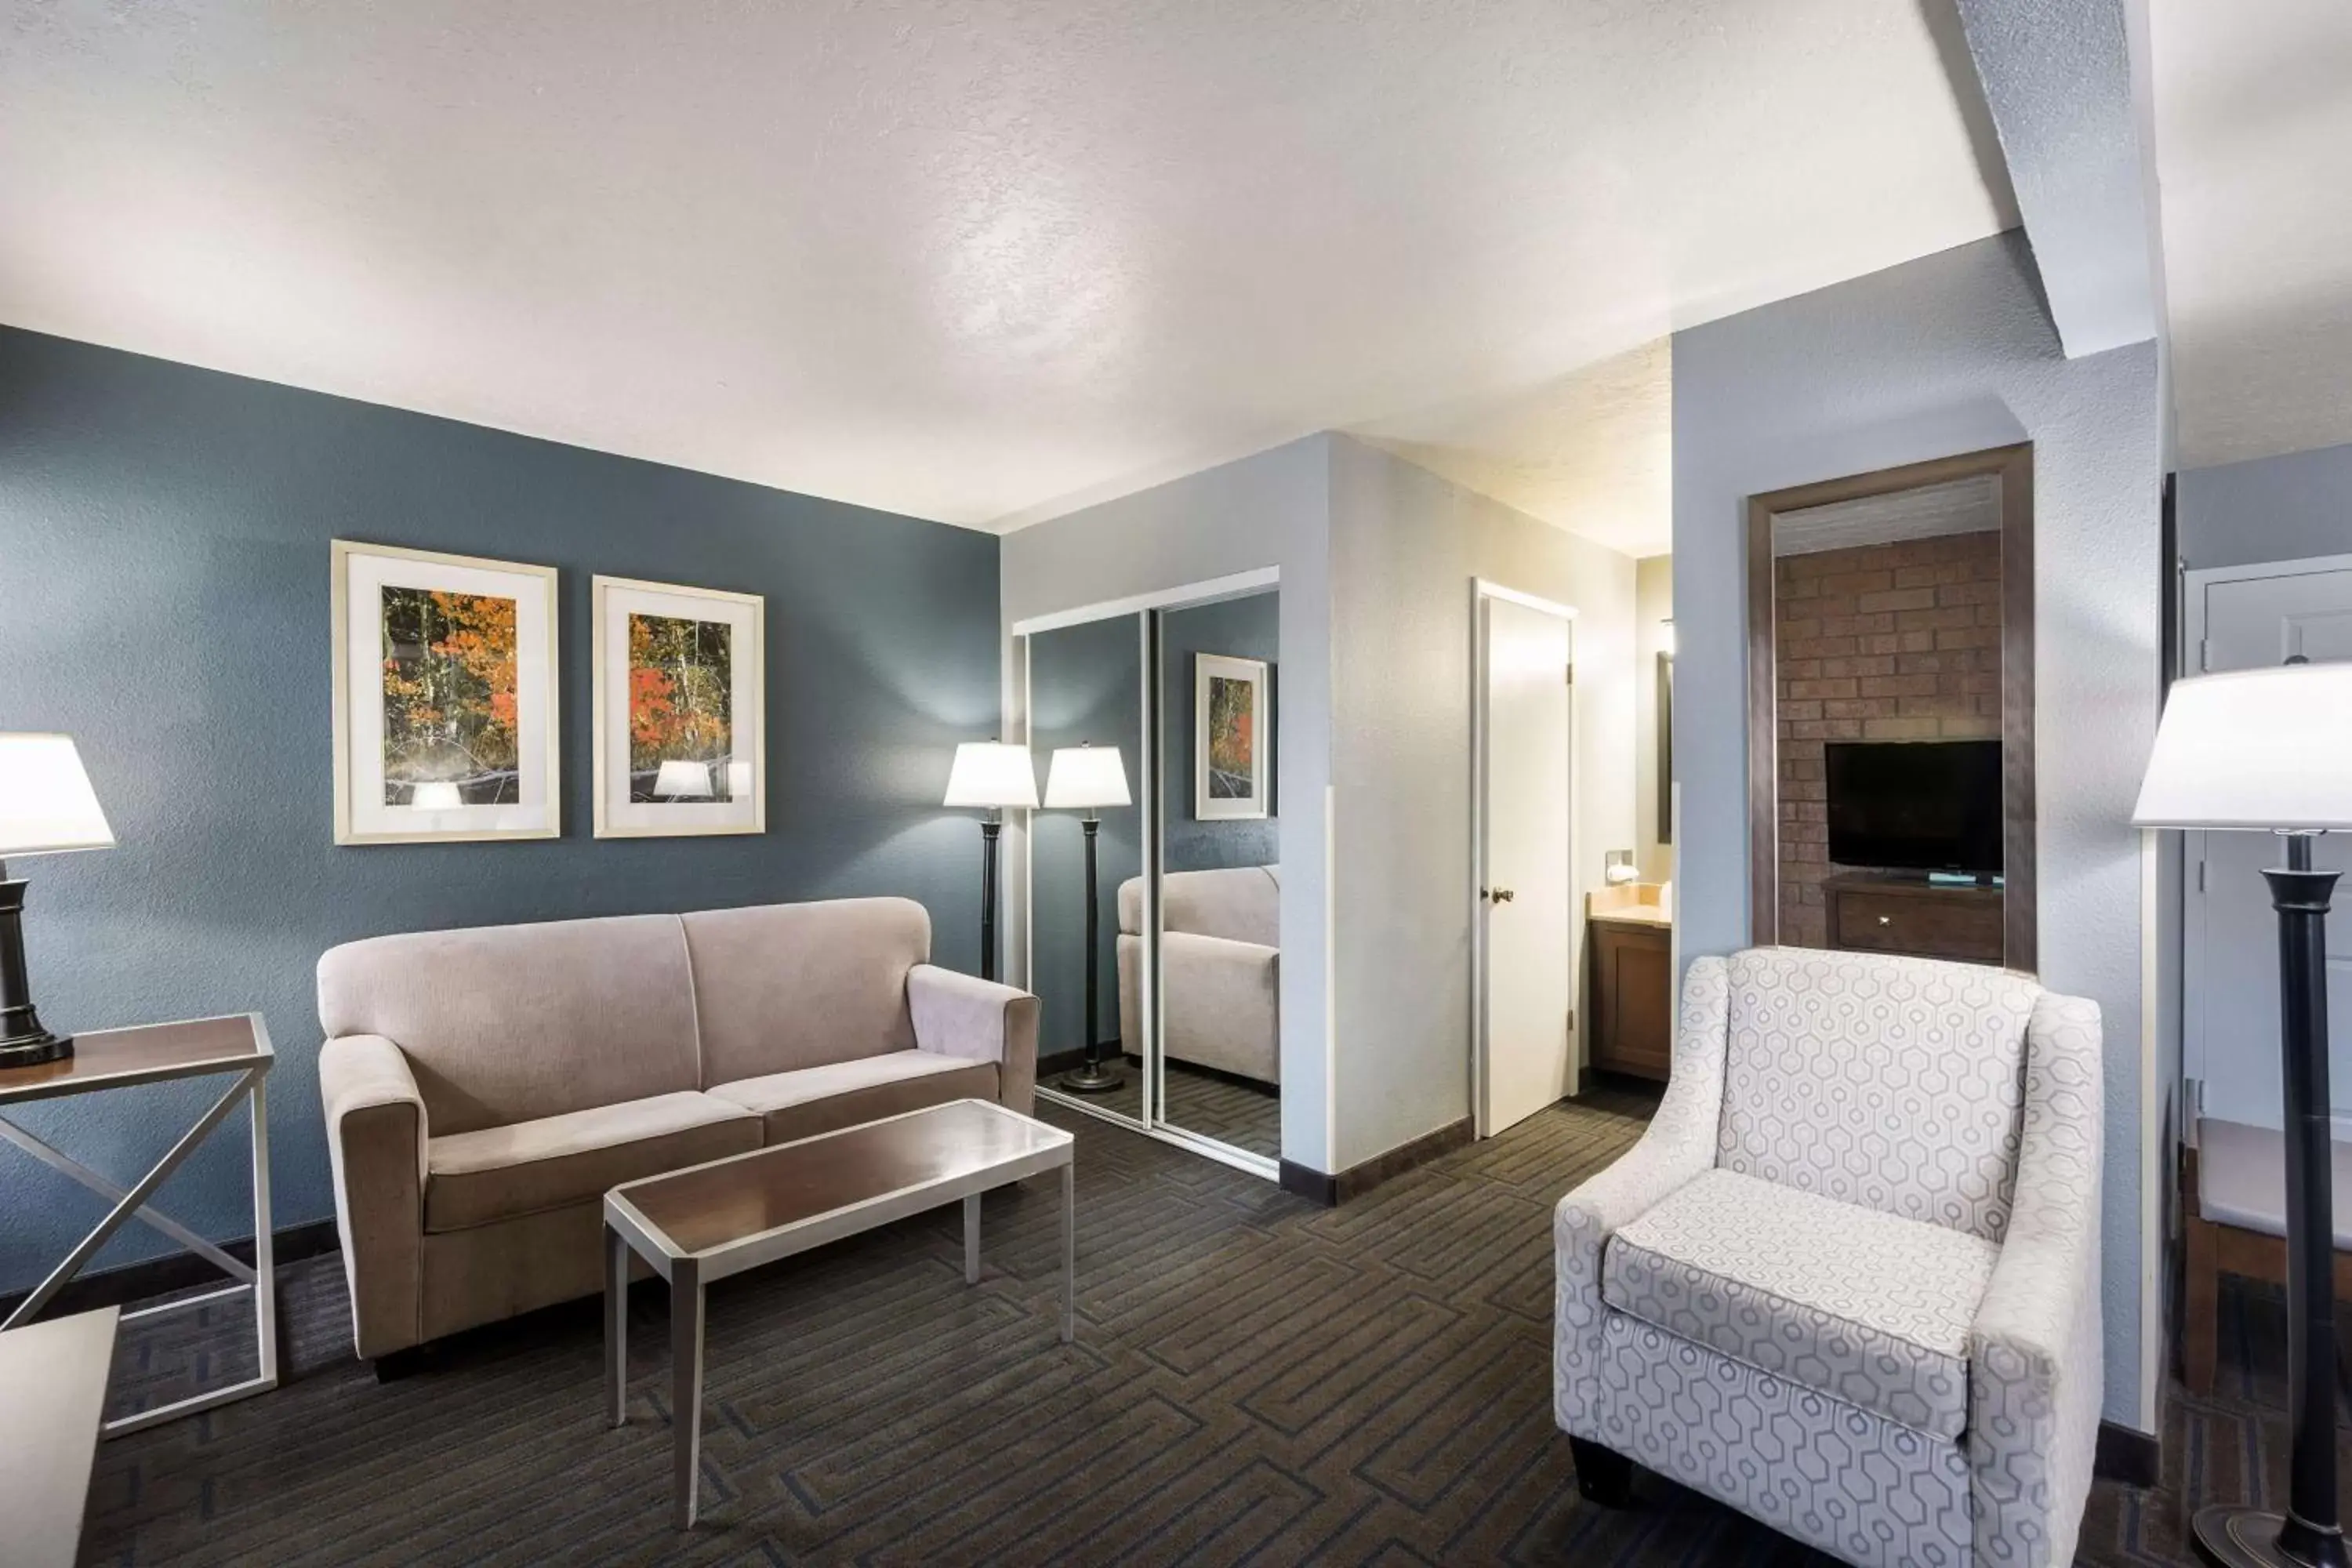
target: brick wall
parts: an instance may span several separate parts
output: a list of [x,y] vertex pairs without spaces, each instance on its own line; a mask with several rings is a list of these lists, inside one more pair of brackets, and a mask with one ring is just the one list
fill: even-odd
[[1984,531],[1780,557],[1774,563],[1779,746],[1780,942],[1824,947],[1827,936],[1821,883],[1838,868],[1828,861],[1823,742],[1832,740],[1997,739],[2000,733],[2000,563],[1999,532]]

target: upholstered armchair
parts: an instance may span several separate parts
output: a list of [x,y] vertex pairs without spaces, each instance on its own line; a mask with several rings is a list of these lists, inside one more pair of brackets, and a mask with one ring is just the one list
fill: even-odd
[[1857,1565],[2064,1564],[2072,1560],[2090,1484],[2102,1390],[2098,1226],[2102,1118],[2099,1015],[2095,1004],[2046,992],[2024,976],[1953,963],[1773,948],[1695,960],[1685,981],[1671,1080],[1656,1117],[1636,1146],[1557,1205],[1555,1409],[1588,1498],[1622,1504],[1636,1462]]

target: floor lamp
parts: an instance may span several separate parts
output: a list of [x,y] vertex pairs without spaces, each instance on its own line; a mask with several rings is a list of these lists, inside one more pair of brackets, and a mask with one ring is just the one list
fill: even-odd
[[950,808],[982,808],[983,851],[981,942],[981,978],[997,979],[996,912],[997,909],[999,847],[1003,809],[1034,809],[1038,804],[1033,762],[1026,744],[994,742],[960,743],[954,758],[943,804]]
[[1126,807],[1131,800],[1118,748],[1084,746],[1055,750],[1050,763],[1045,802],[1045,808],[1083,810],[1085,900],[1085,1066],[1064,1074],[1057,1081],[1060,1088],[1081,1093],[1101,1093],[1121,1087],[1124,1072],[1103,1060],[1100,1050],[1097,857],[1098,807]]
[[2193,1521],[2200,1559],[2225,1568],[2346,1568],[2348,1559],[2338,1510],[2336,1436],[2329,1058],[2326,980],[2326,919],[2337,873],[2313,869],[2313,839],[2321,833],[2352,829],[2352,663],[2297,664],[2181,679],[2171,688],[2133,821],[2142,827],[2273,832],[2284,839],[2287,866],[2265,871],[2279,924],[2287,1238],[2291,1453],[2288,1506],[2284,1514],[2242,1506],[2208,1506]]

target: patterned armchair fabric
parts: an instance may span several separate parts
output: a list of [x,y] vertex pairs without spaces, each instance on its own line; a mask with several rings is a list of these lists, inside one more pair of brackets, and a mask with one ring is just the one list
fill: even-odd
[[1692,963],[1685,983],[1672,1079],[1657,1117],[1633,1151],[1563,1199],[1557,1209],[1556,1418],[1571,1436],[1604,1446],[1857,1564],[2053,1564],[2070,1562],[2088,1490],[2102,1386],[2096,1232],[2101,1121],[2098,1012],[2092,1003],[2049,994],[2023,976],[1931,961],[1793,950],[1757,950]]

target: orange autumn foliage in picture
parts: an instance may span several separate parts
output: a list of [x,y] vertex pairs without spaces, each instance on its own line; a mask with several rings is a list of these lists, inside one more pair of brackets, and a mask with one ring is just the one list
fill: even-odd
[[382,590],[384,804],[405,805],[419,784],[452,782],[467,805],[510,803],[518,799],[517,600],[511,598],[390,585]]
[[729,798],[730,760],[734,750],[732,628],[725,623],[632,613],[628,617],[628,700],[630,799],[640,802],[660,799],[654,787],[664,762],[704,763],[709,790],[718,799]]

